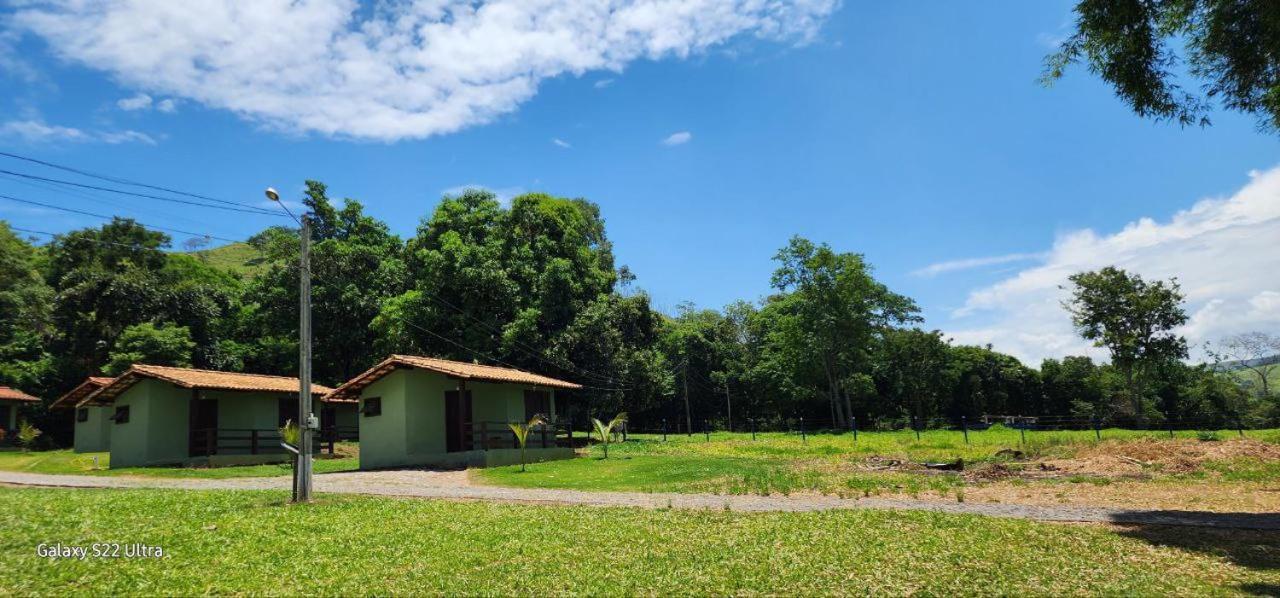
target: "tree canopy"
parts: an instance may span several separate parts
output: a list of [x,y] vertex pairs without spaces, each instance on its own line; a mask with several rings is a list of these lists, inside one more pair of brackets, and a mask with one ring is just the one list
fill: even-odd
[[[1080,0],[1075,7],[1075,30],[1046,61],[1045,82],[1060,79],[1071,64],[1083,61],[1089,70],[1111,85],[1117,94],[1137,115],[1188,124],[1207,124],[1214,100],[1227,109],[1255,116],[1261,129],[1280,131],[1280,4],[1270,0]],[[1187,90],[1183,79],[1201,86],[1200,93]]]

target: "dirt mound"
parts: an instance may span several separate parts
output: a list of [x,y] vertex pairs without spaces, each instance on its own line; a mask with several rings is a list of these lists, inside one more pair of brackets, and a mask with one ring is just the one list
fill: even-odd
[[1048,459],[1041,462],[1060,472],[1069,475],[1093,475],[1122,477],[1133,476],[1140,477],[1152,473],[1188,473],[1198,471],[1206,461],[1240,458],[1254,458],[1264,460],[1280,460],[1280,445],[1245,439],[1211,442],[1182,439],[1176,440],[1139,439],[1122,441],[1108,441],[1079,448],[1074,457],[1063,459]]

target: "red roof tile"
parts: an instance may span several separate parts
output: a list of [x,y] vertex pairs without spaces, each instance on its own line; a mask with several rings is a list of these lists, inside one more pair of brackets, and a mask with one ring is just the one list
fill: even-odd
[[360,390],[398,368],[412,368],[428,370],[465,380],[472,380],[488,382],[511,383],[566,389],[580,389],[582,385],[516,369],[461,362],[421,356],[401,355],[393,355],[349,381],[341,385],[324,399],[334,401],[357,401]]
[[0,400],[31,402],[40,402],[39,398],[27,394],[17,389],[5,386],[0,386]]
[[[279,393],[297,393],[299,382],[297,378],[256,374],[237,373],[176,367],[135,364],[129,370],[81,402],[109,402],[143,378],[162,380],[183,388],[215,390],[252,391]],[[325,395],[332,391],[329,387],[312,383],[312,395]]]

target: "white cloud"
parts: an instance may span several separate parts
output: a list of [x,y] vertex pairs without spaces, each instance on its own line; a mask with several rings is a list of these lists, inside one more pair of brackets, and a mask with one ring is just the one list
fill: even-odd
[[1003,255],[945,261],[932,264],[914,271],[910,274],[915,276],[932,277],[944,273],[979,268],[987,266],[1004,264],[1023,261],[1042,259],[1046,255],[1041,253],[1015,253]]
[[130,130],[114,131],[88,131],[73,127],[48,124],[38,119],[14,120],[0,124],[0,138],[13,137],[29,143],[86,142],[98,142],[110,144],[137,142],[153,145],[156,143],[155,139],[144,133]]
[[661,141],[661,145],[672,146],[681,145],[690,141],[692,137],[691,133],[687,131],[680,131],[670,135]]
[[153,100],[149,95],[141,93],[129,98],[123,98],[117,101],[117,106],[121,109],[127,111],[133,111],[147,109],[152,106]]
[[1280,166],[1264,172],[1251,172],[1249,182],[1229,197],[1204,199],[1162,223],[1145,217],[1108,236],[1085,229],[1060,236],[1041,264],[1021,271],[995,284],[971,292],[964,306],[952,313],[951,323],[944,326],[959,343],[990,344],[1035,365],[1044,357],[1074,354],[1106,355],[1076,335],[1060,302],[1068,296],[1068,275],[1113,264],[1153,280],[1177,277],[1186,296],[1190,320],[1180,331],[1194,347],[1233,333],[1251,330],[1280,331],[1280,256]]
[[163,99],[155,104],[156,110],[165,113],[172,113],[176,111],[176,102],[172,99]]
[[7,122],[0,126],[0,135],[16,137],[30,143],[40,143],[64,141],[72,141],[76,142],[89,141],[93,138],[87,133],[77,128],[46,124],[38,120],[16,120]]
[[683,59],[739,37],[802,43],[812,40],[840,0],[490,0],[403,0],[382,2],[370,10],[354,0],[323,2],[258,1],[154,2],[53,0],[19,4],[9,19],[12,26],[41,37],[58,57],[110,73],[123,83],[153,94],[169,95],[224,109],[279,129],[387,141],[443,134],[496,119],[534,96],[541,80],[602,70],[619,71],[635,60]]
[[562,148],[568,149],[572,147],[569,143],[559,138],[552,138],[551,142],[555,145]]
[[603,89],[609,87],[615,80],[612,78],[604,78],[596,81],[592,86],[596,89]]

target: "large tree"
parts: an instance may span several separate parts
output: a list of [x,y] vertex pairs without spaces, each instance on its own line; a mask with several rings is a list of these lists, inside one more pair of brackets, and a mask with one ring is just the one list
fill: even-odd
[[1134,415],[1140,420],[1144,417],[1143,384],[1148,376],[1163,362],[1185,358],[1187,354],[1187,341],[1174,330],[1189,319],[1182,305],[1183,295],[1177,280],[1148,282],[1140,276],[1112,266],[1099,270],[1073,274],[1069,279],[1073,286],[1071,298],[1063,304],[1071,315],[1077,331],[1096,346],[1109,349],[1112,364],[1124,375],[1127,395]]
[[[348,198],[340,209],[334,206],[323,183],[308,180],[304,203],[309,208],[312,227],[312,289],[313,365],[316,379],[330,385],[348,380],[380,359],[378,337],[370,325],[388,298],[398,295],[405,285],[406,270],[402,257],[402,243],[384,223],[365,214],[362,203]],[[252,242],[266,255],[271,267],[250,284],[245,300],[250,304],[239,334],[246,347],[245,359],[252,370],[290,371],[296,368],[297,355],[299,244],[296,230],[272,228],[255,237]]]
[[0,383],[39,392],[49,370],[50,358],[45,349],[45,345],[54,332],[50,320],[50,310],[53,293],[39,273],[38,252],[30,243],[14,234],[7,223],[0,221]]
[[820,366],[833,413],[833,425],[846,429],[853,404],[842,382],[853,374],[869,370],[869,353],[882,334],[890,327],[919,320],[918,309],[911,298],[894,293],[872,276],[872,269],[860,254],[835,252],[827,244],[816,244],[797,235],[774,258],[779,264],[772,277],[772,286],[792,296],[786,300],[795,325],[790,341],[804,344],[798,352],[805,353]]
[[[1192,124],[1207,124],[1214,99],[1228,109],[1254,115],[1263,129],[1280,130],[1280,3],[1273,0],[1080,0],[1075,7],[1075,32],[1062,43],[1058,51],[1047,58],[1044,79],[1048,83],[1061,77],[1068,65],[1080,61],[1114,88],[1116,94],[1140,116]],[[1202,94],[1186,90],[1180,80],[1202,87]],[[1173,47],[1182,44],[1182,52]]]

